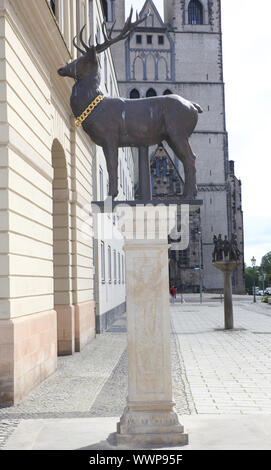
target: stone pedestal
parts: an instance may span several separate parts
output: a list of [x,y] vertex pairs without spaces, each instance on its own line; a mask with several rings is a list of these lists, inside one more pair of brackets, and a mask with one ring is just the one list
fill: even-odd
[[158,225],[155,221],[155,213],[161,209],[149,208],[146,216],[144,207],[133,207],[130,213],[133,219],[126,225],[126,239],[125,243],[126,261],[126,293],[127,315],[128,355],[128,394],[127,405],[117,427],[117,445],[137,447],[152,445],[175,445],[187,444],[188,439],[174,409],[175,404],[172,399],[171,356],[170,351],[170,321],[169,298],[168,255],[169,247],[167,237],[171,226],[175,222],[167,217],[160,226],[159,237],[157,231]]
[[231,279],[232,271],[237,268],[238,263],[235,261],[218,261],[213,263],[213,265],[224,273],[224,317],[225,329],[234,329],[233,315],[232,292],[232,283]]

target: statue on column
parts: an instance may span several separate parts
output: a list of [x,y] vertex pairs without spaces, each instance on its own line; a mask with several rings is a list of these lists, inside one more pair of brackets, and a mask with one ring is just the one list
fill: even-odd
[[127,39],[131,33],[149,16],[139,17],[132,23],[133,8],[122,30],[112,38],[114,23],[109,32],[105,21],[102,26],[104,42],[92,45],[90,37],[87,45],[83,38],[83,26],[79,35],[81,45],[76,44],[74,37],[73,42],[74,46],[81,52],[81,56],[58,70],[59,76],[74,78],[75,82],[70,100],[70,104],[75,118],[75,126],[82,126],[93,142],[103,148],[109,177],[109,194],[114,200],[118,194],[118,147],[132,147],[145,148],[166,141],[183,165],[185,176],[185,181],[183,197],[189,199],[194,199],[197,193],[195,157],[188,140],[194,130],[198,120],[198,114],[203,112],[198,104],[187,100],[176,94],[137,99],[137,100],[104,96],[100,88],[101,71],[98,56],[117,42]]
[[238,247],[237,238],[237,234],[233,233],[230,241],[225,234],[223,241],[221,233],[217,237],[215,234],[213,238],[214,248],[212,256],[212,262],[223,261],[240,261],[241,252]]

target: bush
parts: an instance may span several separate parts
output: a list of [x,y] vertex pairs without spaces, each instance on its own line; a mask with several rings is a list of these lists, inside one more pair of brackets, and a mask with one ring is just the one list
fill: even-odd
[[267,303],[268,303],[268,296],[265,296],[262,300],[262,302]]

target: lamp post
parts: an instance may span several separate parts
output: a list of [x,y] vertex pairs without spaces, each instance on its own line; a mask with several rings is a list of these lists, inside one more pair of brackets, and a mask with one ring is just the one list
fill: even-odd
[[253,297],[254,295],[253,299],[254,303],[256,303],[255,286],[255,272],[256,260],[254,256],[253,257],[251,260],[252,265],[253,269]]
[[199,259],[199,272],[200,290],[200,302],[202,305],[202,259],[201,242],[201,231],[198,231],[198,236],[199,234],[198,241]]
[[264,267],[263,260],[262,258],[262,263],[261,267],[262,273],[262,284],[263,296],[264,294]]

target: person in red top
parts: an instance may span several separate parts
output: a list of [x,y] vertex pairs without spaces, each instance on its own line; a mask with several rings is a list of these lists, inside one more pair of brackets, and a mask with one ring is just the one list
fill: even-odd
[[172,299],[173,304],[176,299],[177,290],[173,285],[170,290],[170,291],[172,298]]

